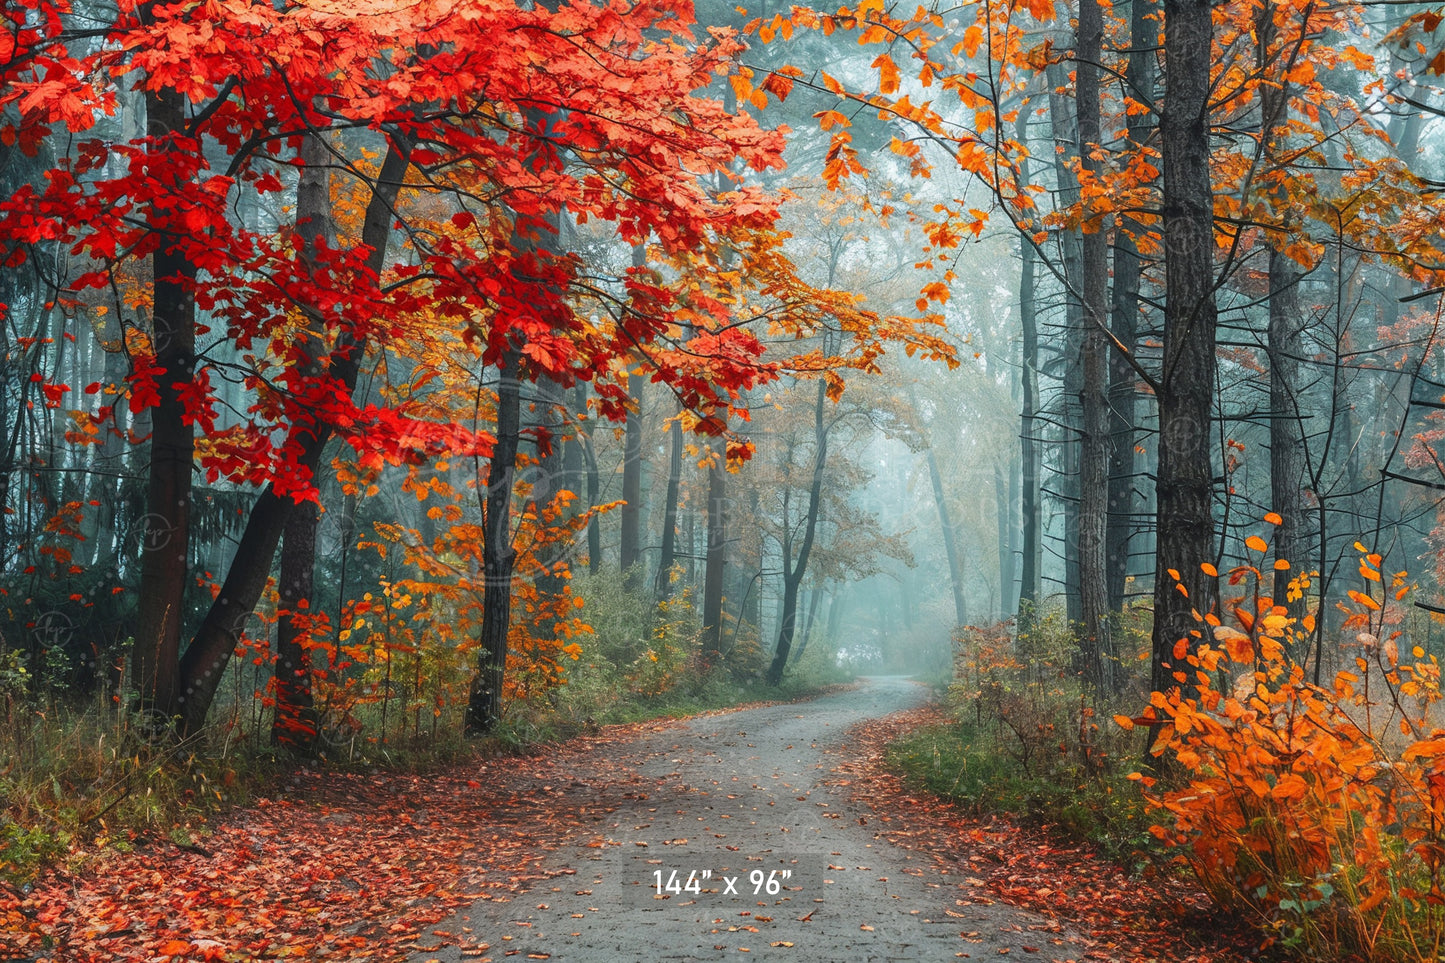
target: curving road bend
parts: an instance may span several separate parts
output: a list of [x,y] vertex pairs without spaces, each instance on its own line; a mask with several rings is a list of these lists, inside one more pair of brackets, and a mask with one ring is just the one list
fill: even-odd
[[682,726],[589,754],[575,761],[571,799],[587,829],[551,856],[547,869],[553,875],[519,896],[477,902],[435,927],[461,941],[412,956],[413,962],[548,959],[565,963],[638,963],[642,961],[704,961],[758,957],[794,961],[934,961],[1012,956],[1042,961],[1082,958],[1085,950],[1047,919],[1000,904],[984,905],[967,899],[966,871],[892,845],[875,829],[872,811],[829,780],[845,731],[856,723],[912,707],[926,699],[925,689],[902,678],[873,678],[857,688],[804,703],[758,708],[694,719]]

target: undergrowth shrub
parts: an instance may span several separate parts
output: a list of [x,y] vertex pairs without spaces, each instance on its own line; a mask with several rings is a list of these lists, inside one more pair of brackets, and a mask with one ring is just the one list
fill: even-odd
[[[891,761],[936,793],[978,813],[1006,813],[1028,823],[1046,826],[1070,838],[1090,840],[1124,862],[1138,861],[1149,845],[1144,806],[1126,780],[1137,745],[1113,726],[1099,725],[1108,713],[1085,688],[1073,663],[1078,643],[1061,613],[1051,612],[1031,616],[1028,629],[1015,634],[1008,624],[962,628],[955,634],[953,680],[947,692],[954,725],[918,731],[891,747]],[[1128,662],[1136,662],[1137,638],[1131,633],[1119,633]]]
[[789,669],[781,687],[767,687],[760,681],[770,657],[757,641],[755,628],[745,622],[727,635],[722,653],[707,659],[701,649],[702,624],[690,590],[683,590],[661,605],[655,602],[650,588],[630,588],[612,572],[597,575],[575,575],[572,592],[586,601],[582,611],[588,630],[576,637],[580,656],[566,666],[564,684],[511,713],[513,730],[520,728],[528,738],[562,735],[592,726],[722,708],[746,701],[795,697],[825,685],[846,681],[851,676],[839,669],[829,646],[816,642]]
[[69,691],[51,677],[38,684],[25,654],[0,647],[0,880],[23,883],[45,865],[97,844],[124,848],[141,835],[171,835],[186,843],[218,809],[248,798],[290,765],[376,766],[421,771],[475,754],[519,751],[596,726],[722,708],[753,700],[788,698],[843,678],[830,649],[817,641],[777,688],[759,681],[766,657],[750,631],[709,664],[701,657],[699,620],[689,591],[658,607],[649,592],[632,591],[614,574],[576,577],[568,602],[569,632],[538,670],[510,664],[503,723],[491,739],[480,744],[463,736],[462,714],[475,661],[475,643],[460,633],[455,598],[418,591],[412,582],[389,582],[349,603],[339,627],[315,618],[310,639],[317,734],[312,756],[297,760],[272,743],[272,724],[276,709],[270,637],[277,617],[274,594],[253,619],[225,673],[208,727],[183,742],[130,709],[124,668],[104,691]]
[[219,806],[242,799],[257,782],[275,772],[264,757],[238,751],[238,745],[215,726],[182,742],[157,742],[145,718],[104,695],[74,702],[47,700],[12,704],[0,730],[0,879],[16,884],[29,880],[42,866],[67,858],[73,844],[82,841],[125,848],[140,834],[171,836],[185,843],[202,829],[205,817]]
[[1287,945],[1320,959],[1358,957],[1370,960],[1440,960],[1445,926],[1445,728],[1439,727],[1440,667],[1435,657],[1409,644],[1400,629],[1408,587],[1405,573],[1382,573],[1382,557],[1361,549],[1359,589],[1350,591],[1343,631],[1353,634],[1347,666],[1322,685],[1291,654],[1305,651],[1315,627],[1313,616],[1291,614],[1308,591],[1311,574],[1298,575],[1283,601],[1265,591],[1274,574],[1262,538],[1247,543],[1260,560],[1227,573],[1238,594],[1222,604],[1227,620],[1209,612],[1194,637],[1180,640],[1173,651],[1177,689],[1152,694],[1149,708],[1137,718],[1117,718],[1123,730],[1146,724],[1155,730],[1154,752],[1164,757],[1163,776],[1134,774],[1163,818],[1153,832],[1182,855],[1217,902],[1260,921]]

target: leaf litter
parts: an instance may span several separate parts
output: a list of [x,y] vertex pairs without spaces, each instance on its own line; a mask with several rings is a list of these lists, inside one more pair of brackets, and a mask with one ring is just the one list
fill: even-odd
[[1021,827],[1002,817],[970,818],[946,800],[906,784],[886,763],[888,744],[917,729],[949,723],[948,713],[935,704],[860,723],[848,730],[843,743],[829,750],[841,757],[834,769],[834,785],[847,786],[853,799],[870,805],[882,837],[899,846],[932,857],[940,874],[960,877],[958,904],[1002,902],[1043,915],[1073,932],[1077,941],[1087,946],[1083,960],[1152,960],[1176,963],[1245,963],[1259,960],[1260,935],[1238,919],[1219,913],[1202,890],[1184,878],[1159,872],[1132,875],[1085,844],[1061,843],[1046,830]]
[[[164,839],[138,840],[131,852],[92,851],[79,872],[55,871],[26,894],[0,885],[0,959],[21,958],[40,963],[84,963],[309,959],[388,963],[452,944],[468,959],[486,960],[493,934],[432,929],[457,908],[482,900],[506,900],[558,871],[543,868],[548,854],[595,835],[601,783],[632,784],[615,747],[678,725],[669,721],[613,726],[532,757],[478,761],[426,776],[301,771],[285,793],[232,811],[217,822],[202,846],[181,846]],[[1085,959],[1154,959],[1190,963],[1239,963],[1256,958],[1258,937],[1237,921],[1218,917],[1203,893],[1183,879],[1162,874],[1134,877],[1082,845],[1060,844],[1042,830],[1022,829],[1002,819],[969,819],[944,800],[907,786],[885,763],[888,743],[915,728],[944,722],[943,710],[930,706],[855,725],[838,748],[833,781],[868,803],[880,834],[898,846],[931,856],[940,875],[957,877],[957,906],[1000,901],[1037,912],[1082,938]]]

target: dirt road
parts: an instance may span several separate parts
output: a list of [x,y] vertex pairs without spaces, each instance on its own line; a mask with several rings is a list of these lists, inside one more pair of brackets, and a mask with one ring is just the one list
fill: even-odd
[[547,878],[523,893],[475,903],[434,928],[453,938],[411,957],[416,963],[504,958],[607,963],[736,959],[740,953],[794,961],[893,961],[997,958],[1002,954],[1040,960],[1082,958],[1082,951],[1053,921],[1006,906],[969,901],[965,869],[896,847],[880,835],[876,813],[855,801],[835,773],[846,730],[857,722],[916,706],[925,690],[902,678],[876,678],[855,689],[802,704],[774,706],[694,719],[686,725],[575,760],[566,794],[585,828],[546,861]]

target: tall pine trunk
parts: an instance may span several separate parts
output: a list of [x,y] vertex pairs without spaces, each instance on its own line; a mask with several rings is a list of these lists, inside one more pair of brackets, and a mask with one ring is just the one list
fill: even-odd
[[[1151,686],[1162,693],[1177,688],[1174,648],[1181,639],[1190,647],[1203,627],[1192,613],[1207,614],[1216,606],[1217,580],[1201,571],[1200,564],[1214,561],[1213,468],[1211,422],[1216,370],[1216,326],[1212,186],[1210,177],[1209,104],[1212,21],[1209,0],[1165,0],[1165,49],[1168,74],[1160,120],[1166,298],[1162,364],[1157,387],[1160,437],[1157,477],[1157,529]],[[1177,589],[1170,570],[1177,572],[1184,591]]]
[[319,722],[314,705],[310,652],[307,646],[307,621],[319,608],[314,593],[314,570],[318,513],[316,504],[308,501],[292,507],[284,527],[278,588],[280,608],[284,614],[277,623],[276,660],[274,668],[275,712],[272,729],[272,743],[302,755],[313,752]]
[[997,551],[999,576],[999,593],[997,617],[1000,621],[1009,618],[1015,581],[1015,559],[1010,541],[1013,527],[1010,514],[1012,505],[1010,501],[1011,464],[994,462],[994,487],[995,491]]
[[[1038,425],[1039,385],[1038,381],[1039,347],[1037,324],[1037,302],[1035,297],[1036,253],[1030,238],[1020,233],[1021,262],[1019,286],[1020,321],[1022,341],[1020,375],[1020,543],[1018,609],[1020,630],[1038,604],[1040,548],[1040,460],[1037,435]],[[1027,112],[1021,111],[1016,124],[1016,136],[1021,144],[1027,144]],[[1026,158],[1022,163],[1021,176],[1026,184],[1030,175]]]
[[[1288,585],[1294,573],[1310,570],[1311,536],[1306,490],[1309,477],[1305,451],[1304,418],[1300,403],[1299,355],[1304,324],[1298,302],[1298,286],[1302,275],[1297,264],[1282,252],[1295,225],[1286,220],[1281,236],[1272,240],[1268,256],[1269,312],[1267,334],[1267,354],[1269,363],[1271,508],[1281,518],[1274,535],[1276,558],[1288,561],[1293,569],[1275,569],[1273,595],[1276,604],[1285,605],[1293,617],[1304,615],[1305,599],[1288,602]],[[1290,83],[1282,78],[1276,82],[1261,84],[1261,134],[1264,160],[1271,169],[1281,166],[1287,127]],[[1272,10],[1266,8],[1255,18],[1259,68],[1264,72],[1281,53],[1275,45],[1277,35]],[[1284,64],[1276,72],[1284,74],[1290,64]]]
[[[1126,601],[1130,558],[1136,526],[1135,514],[1137,393],[1138,376],[1124,354],[1116,350],[1110,357],[1109,401],[1112,418],[1112,446],[1109,469],[1109,522],[1106,538],[1106,560],[1110,611],[1121,611]],[[1130,151],[1140,151],[1152,135],[1156,69],[1156,54],[1152,48],[1158,32],[1154,0],[1131,0],[1130,27],[1131,48],[1127,61],[1128,96],[1149,109],[1129,113],[1127,135]],[[1112,330],[1122,349],[1132,355],[1136,353],[1143,263],[1134,237],[1147,228],[1124,213],[1113,245]]]
[[942,483],[942,477],[934,450],[930,446],[925,452],[936,507],[949,570],[955,613],[955,626],[965,625],[967,621],[962,565],[957,546],[957,536],[951,518]]
[[[1063,554],[1065,566],[1064,589],[1066,616],[1072,625],[1084,620],[1080,563],[1080,524],[1081,420],[1080,402],[1084,388],[1082,366],[1076,360],[1082,356],[1085,318],[1082,300],[1083,254],[1082,238],[1071,230],[1059,233],[1065,289],[1064,326],[1062,344],[1064,368],[1058,418],[1060,473],[1056,486],[1064,521]],[[1070,87],[1065,61],[1057,60],[1049,64],[1046,73],[1050,89],[1049,105],[1058,206],[1071,209],[1080,199],[1079,181],[1071,163],[1082,156],[1079,139],[1077,98],[1071,109],[1066,92]],[[1064,23],[1069,23],[1068,3],[1059,3]]]
[[[1080,461],[1078,539],[1080,605],[1082,617],[1080,645],[1085,679],[1098,693],[1114,689],[1115,654],[1111,636],[1107,585],[1106,542],[1108,523],[1108,470],[1112,438],[1107,393],[1110,349],[1106,330],[1108,311],[1107,217],[1086,226],[1081,240],[1080,277],[1083,315],[1080,352],[1082,429]],[[1092,155],[1101,138],[1099,66],[1102,50],[1103,19],[1098,0],[1079,0],[1076,75],[1076,98],[1082,169],[1097,180],[1103,167]]]
[[1036,253],[1027,238],[1021,241],[1020,303],[1023,344],[1023,363],[1021,368],[1022,394],[1020,423],[1021,475],[1021,530],[1019,612],[1021,623],[1036,609],[1039,598],[1040,529],[1040,460],[1038,437],[1038,340],[1036,306],[1034,290]]
[[[549,512],[566,486],[564,462],[565,395],[563,386],[544,372],[534,379],[541,431],[536,434],[535,455],[539,470],[531,492],[532,510],[539,523],[543,518],[552,517],[554,525],[565,526],[569,518],[565,511],[553,515]],[[568,540],[554,537],[537,547],[537,560],[541,569],[536,581],[539,600],[543,605],[556,602],[566,590]],[[550,639],[556,636],[555,623],[537,625],[536,630],[539,636]]]
[[[592,512],[587,524],[588,570],[590,575],[598,575],[602,563],[601,518],[595,511],[600,504],[601,490],[600,471],[590,429],[584,430],[579,423],[574,444],[579,449],[585,469],[585,485],[588,510]],[[586,387],[579,384],[574,390],[573,406],[580,415],[587,410]]]

